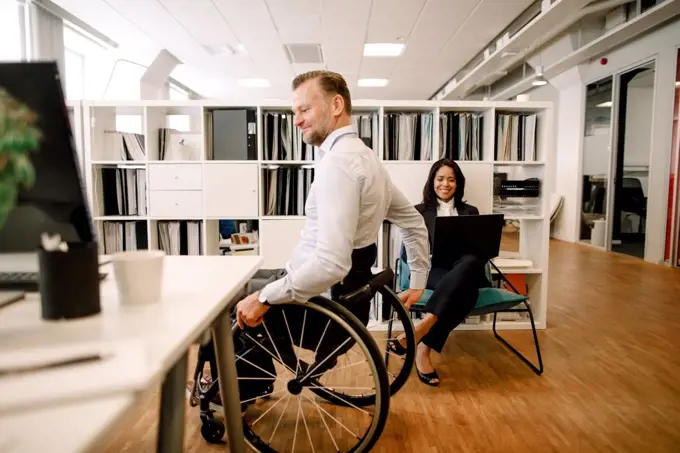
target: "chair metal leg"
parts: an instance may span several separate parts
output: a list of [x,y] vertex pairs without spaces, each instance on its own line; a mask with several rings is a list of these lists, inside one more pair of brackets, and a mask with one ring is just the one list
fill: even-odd
[[[394,320],[393,317],[394,313],[394,309],[390,304],[389,315],[388,327],[387,334],[387,348],[389,348],[389,344],[391,337],[393,329],[393,324]],[[385,350],[385,360],[386,366],[388,366],[390,357],[389,356],[389,350]]]
[[524,305],[526,306],[526,310],[529,314],[532,330],[535,347],[538,360],[538,368],[532,363],[522,354],[497,333],[496,326],[497,312],[494,312],[493,321],[493,330],[494,336],[513,352],[534,371],[537,375],[541,375],[544,369],[542,359],[541,353],[532,310],[526,301],[523,301]]

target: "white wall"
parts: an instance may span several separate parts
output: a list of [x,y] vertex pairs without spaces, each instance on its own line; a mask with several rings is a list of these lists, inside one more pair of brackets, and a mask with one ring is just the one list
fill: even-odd
[[[653,108],[651,118],[652,130],[650,140],[650,170],[649,177],[647,230],[645,248],[645,260],[657,263],[663,262],[669,175],[669,168],[672,132],[672,120],[675,83],[675,70],[678,46],[680,46],[680,21],[675,21],[606,55],[609,62],[605,65],[600,65],[599,58],[578,67],[584,81],[581,85],[581,98],[585,85],[611,75],[626,71],[651,60],[656,60],[656,77],[653,89],[653,96],[648,97],[651,102],[653,98]],[[569,148],[571,140],[562,130],[572,130],[575,119],[561,112],[563,104],[560,104],[558,142],[564,138],[567,143],[558,143],[557,172],[557,180],[577,182],[581,176],[581,166],[560,166],[560,148]],[[562,220],[561,231],[578,231],[579,211],[570,209],[562,212]],[[560,88],[560,101],[579,95],[572,87]],[[569,240],[575,240],[577,234],[566,234],[559,237]],[[570,190],[575,193],[580,190],[576,184]],[[558,183],[558,189],[567,187]],[[584,111],[578,113],[583,117]]]
[[[552,130],[556,132],[558,125],[559,92],[552,84],[548,84],[533,90],[529,93],[530,101],[552,102],[554,107],[553,124]],[[546,179],[550,181],[549,185],[545,186],[545,190],[550,194],[554,193],[555,189],[555,166],[550,166],[549,169],[552,174],[547,175]],[[557,135],[554,133],[550,146],[549,154],[546,159],[550,162],[555,162],[557,139]]]

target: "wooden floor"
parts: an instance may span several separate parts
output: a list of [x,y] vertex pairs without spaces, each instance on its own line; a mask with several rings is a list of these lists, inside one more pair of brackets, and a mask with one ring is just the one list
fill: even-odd
[[[680,271],[650,264],[618,254],[602,252],[585,246],[552,241],[550,251],[550,302],[548,312],[548,329],[539,333],[546,370],[543,376],[537,377],[487,332],[457,332],[452,335],[442,355],[435,363],[442,380],[440,389],[430,388],[421,383],[414,374],[408,383],[391,401],[391,411],[385,431],[373,451],[462,452],[643,452],[680,452]],[[154,392],[128,419],[115,438],[107,439],[103,452],[155,452],[159,392]],[[185,452],[224,452],[228,447],[209,445],[201,438],[198,411],[187,404]],[[531,353],[528,332],[508,332],[507,337]]]

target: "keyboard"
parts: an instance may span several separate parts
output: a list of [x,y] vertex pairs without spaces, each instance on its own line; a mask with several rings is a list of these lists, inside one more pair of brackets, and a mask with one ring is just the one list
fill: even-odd
[[[16,290],[30,292],[39,292],[39,274],[36,272],[0,272],[0,290]],[[106,277],[107,273],[99,273],[99,277],[100,281]]]

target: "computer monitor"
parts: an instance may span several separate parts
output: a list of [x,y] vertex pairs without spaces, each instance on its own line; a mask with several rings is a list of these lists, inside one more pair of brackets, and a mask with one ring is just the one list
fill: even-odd
[[435,228],[432,259],[432,267],[450,269],[459,258],[468,254],[473,255],[485,262],[499,255],[504,219],[504,214],[487,214],[483,215],[436,217]]
[[41,243],[41,233],[60,234],[63,240],[70,242],[94,243],[95,236],[78,163],[78,159],[56,62],[17,62],[13,63],[0,63],[0,86],[12,97],[25,105],[37,115],[37,127],[42,135],[38,149],[29,155],[35,171],[36,180],[32,188],[20,191],[17,204],[0,229],[0,272],[37,271],[37,250]]

